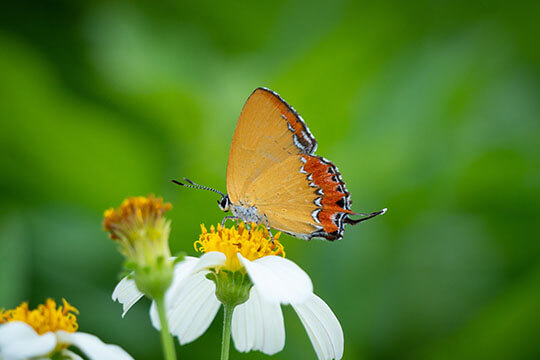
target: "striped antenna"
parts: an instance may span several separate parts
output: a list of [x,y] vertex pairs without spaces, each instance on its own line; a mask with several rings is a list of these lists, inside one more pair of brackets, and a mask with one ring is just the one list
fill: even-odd
[[189,184],[186,184],[179,181],[173,179],[172,182],[178,185],[186,187],[191,188],[206,190],[214,192],[219,194],[224,197],[226,195],[221,192],[213,188],[205,186],[200,185],[186,178],[183,179]]

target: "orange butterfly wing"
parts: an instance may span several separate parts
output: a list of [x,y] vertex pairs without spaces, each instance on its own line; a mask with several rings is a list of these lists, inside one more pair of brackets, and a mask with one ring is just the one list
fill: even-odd
[[271,227],[301,238],[323,237],[332,240],[341,238],[348,214],[352,214],[349,195],[337,169],[332,163],[313,154],[318,144],[299,114],[275,93],[265,88],[258,88],[249,97],[242,111],[232,140],[227,171],[227,187],[229,198],[233,204],[255,207],[266,216]]
[[[287,117],[294,118],[295,114],[287,114],[290,112],[285,105],[281,103],[280,98],[264,88],[257,88],[248,99],[240,115],[232,140],[227,171],[227,188],[230,199],[233,203],[237,203],[241,194],[245,194],[248,185],[260,176],[263,172],[287,158],[301,152],[295,144],[288,125]],[[313,147],[317,146],[315,141]]]

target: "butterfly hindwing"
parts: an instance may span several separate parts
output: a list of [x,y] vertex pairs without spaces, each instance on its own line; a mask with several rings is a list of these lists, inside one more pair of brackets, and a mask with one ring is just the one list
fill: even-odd
[[315,188],[309,186],[305,175],[300,171],[303,165],[300,155],[290,157],[268,169],[255,182],[251,183],[246,192],[245,197],[253,199],[256,206],[261,212],[265,214],[271,227],[294,235],[303,238],[308,238],[308,234],[321,229],[321,226],[317,223],[317,219],[312,217],[313,212],[317,209],[315,202],[318,196],[315,192]]

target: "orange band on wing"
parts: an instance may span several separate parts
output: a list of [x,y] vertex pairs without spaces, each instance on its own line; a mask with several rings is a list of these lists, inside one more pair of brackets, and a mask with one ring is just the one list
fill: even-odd
[[315,191],[321,196],[319,202],[320,208],[317,217],[323,227],[324,232],[328,234],[336,233],[336,235],[340,234],[343,230],[344,225],[343,220],[345,214],[354,214],[350,209],[350,203],[349,194],[342,179],[340,174],[337,169],[332,163],[325,159],[317,156],[302,156],[306,161],[303,169],[308,175],[308,180],[311,180],[311,186],[319,188]]

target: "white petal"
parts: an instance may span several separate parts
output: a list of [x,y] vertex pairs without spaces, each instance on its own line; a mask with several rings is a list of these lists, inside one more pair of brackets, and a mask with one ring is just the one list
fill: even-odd
[[31,326],[23,322],[15,321],[0,326],[0,359],[13,360],[25,359],[47,354],[53,350],[56,346],[56,338],[53,332],[49,332],[39,336]]
[[271,303],[267,302],[260,295],[254,286],[252,287],[248,301],[236,307],[233,314],[232,325],[232,335],[236,349],[242,352],[247,352],[253,350],[258,350],[269,355],[272,355],[282,350],[285,343],[285,331],[280,303]]
[[344,341],[342,328],[338,320],[327,304],[314,293],[308,301],[298,304],[292,304],[307,332],[319,359],[341,359],[343,355]]
[[[184,280],[181,286],[174,291],[169,293],[166,302],[169,330],[173,335],[177,336],[181,345],[186,344],[193,341],[203,334],[210,325],[220,307],[220,303],[215,296],[215,283],[205,277],[208,271],[201,271],[191,275]],[[150,314],[153,326],[159,329],[160,327],[159,318],[155,304],[153,303],[150,310]]]
[[160,320],[159,319],[159,315],[157,311],[157,307],[155,301],[152,301],[149,312],[149,314],[152,326],[157,330],[161,330]]
[[79,332],[71,333],[60,330],[56,332],[59,342],[73,345],[79,348],[89,359],[94,360],[108,359],[113,360],[119,359],[120,360],[134,360],[130,355],[117,345],[105,344],[97,337],[90,334]]
[[174,292],[176,288],[180,287],[185,278],[193,273],[195,266],[199,263],[200,259],[196,257],[186,256],[184,259],[175,265],[173,281],[171,285],[167,291],[167,293]]
[[0,326],[0,347],[8,345],[17,340],[21,338],[29,338],[37,334],[32,327],[25,323],[20,321],[12,321],[14,322],[9,322]]
[[241,254],[237,254],[239,259],[246,269],[248,274],[259,292],[268,302],[277,302],[286,304],[303,302],[311,296],[313,292],[313,286],[310,278],[300,267],[290,260],[277,256],[266,256],[253,261],[244,258]]
[[[124,317],[128,310],[139,300],[144,296],[137,288],[134,279],[129,279],[126,275],[118,284],[115,288],[112,295],[113,301],[119,301],[123,306],[123,310],[122,317]],[[194,265],[198,263],[199,259],[195,257],[186,257],[176,265],[174,271],[174,277],[170,289],[180,285],[184,278],[192,272]]]
[[175,295],[179,288],[183,286],[183,281],[188,277],[194,273],[203,270],[207,267],[211,267],[219,265],[225,262],[226,258],[225,255],[219,252],[212,252],[205,254],[199,258],[187,256],[175,266],[173,282],[167,291],[166,296],[166,302],[174,301]]
[[134,280],[129,278],[126,276],[118,283],[113,292],[112,297],[113,301],[119,301],[123,306],[123,310],[122,317],[124,317],[127,312],[138,300],[144,296],[137,288]]
[[[185,257],[183,261],[178,264],[175,269],[175,273],[172,286],[167,291],[165,301],[166,303],[167,313],[176,311],[179,296],[186,291],[182,290],[185,287],[184,280],[191,277],[194,273],[203,271],[205,276],[208,272],[205,268],[212,267],[224,264],[226,260],[226,257],[222,252],[213,252],[205,253],[200,258],[192,257]],[[152,302],[150,310],[150,316],[152,324],[158,330],[161,328],[155,302]],[[215,314],[207,321],[212,321],[215,316]],[[171,332],[170,319],[169,321],[169,329]],[[209,325],[201,331],[204,332]],[[215,293],[215,284],[213,290]]]
[[193,272],[197,272],[201,270],[218,266],[225,264],[226,260],[226,255],[220,252],[214,251],[203,254],[199,259],[198,263],[194,266]]

